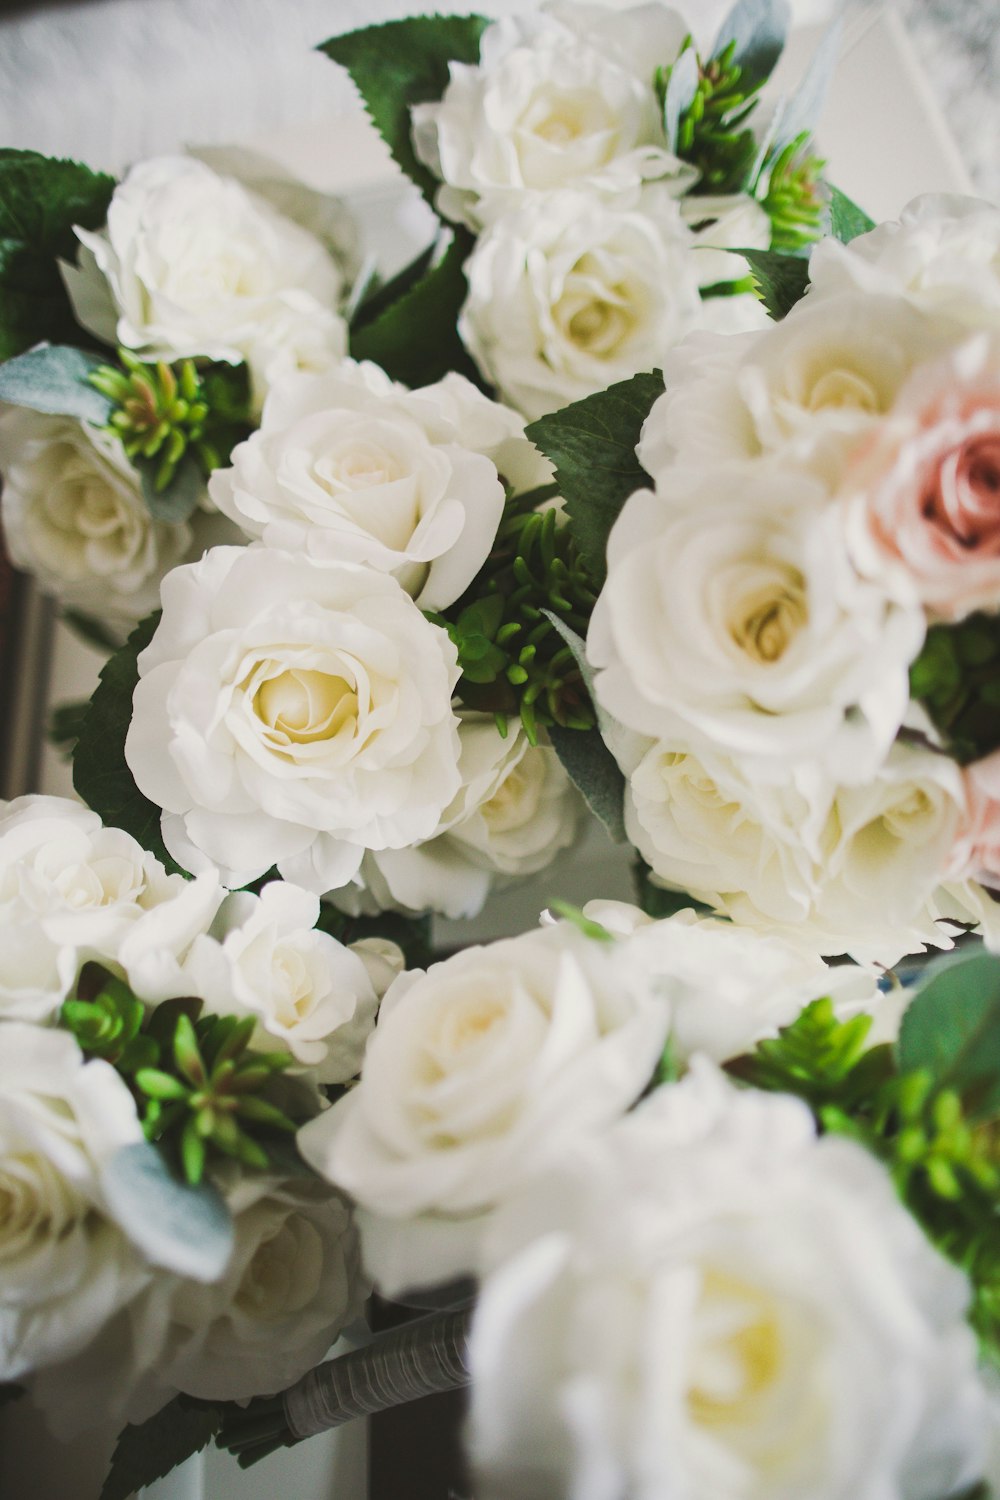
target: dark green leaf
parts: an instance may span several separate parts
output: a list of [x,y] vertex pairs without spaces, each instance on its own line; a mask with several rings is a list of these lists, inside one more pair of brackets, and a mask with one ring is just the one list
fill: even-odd
[[769,78],[783,50],[789,26],[790,12],[786,0],[738,0],[720,26],[712,51],[712,57],[719,57],[731,43],[735,42],[734,62],[742,69],[741,84],[745,91],[761,84]]
[[803,257],[753,249],[742,249],[735,251],[747,260],[762,300],[771,318],[780,321],[805,294],[809,281],[808,261]]
[[138,679],[137,656],[151,640],[160,616],[157,611],[140,623],[125,645],[113,655],[105,665],[80,732],[73,759],[75,790],[107,825],[123,828],[174,872],[180,868],[167,853],[160,835],[160,809],[139,791],[125,760],[124,744],[132,713],[132,698]]
[[551,742],[562,765],[592,811],[615,842],[626,843],[624,820],[625,783],[623,775],[597,729],[578,730],[552,725],[548,731]]
[[473,241],[465,230],[457,230],[444,255],[412,286],[375,317],[351,333],[351,354],[357,360],[371,360],[382,366],[391,377],[413,387],[434,383],[450,371],[458,371],[482,387],[483,382],[458,335],[457,321],[468,290],[463,267]]
[[711,915],[711,909],[684,891],[667,888],[653,882],[650,867],[638,856],[632,870],[636,887],[637,903],[646,914],[658,920],[672,916],[681,910],[693,909],[703,915]]
[[904,1014],[897,1050],[900,1068],[906,1072],[927,1070],[936,1089],[952,1089],[960,1095],[969,1119],[986,1119],[1000,1114],[1000,958],[981,951],[972,957],[947,960],[935,966]]
[[421,281],[432,265],[437,245],[432,243],[394,277],[378,286],[371,294],[362,300],[351,323],[352,330],[355,334],[387,310]]
[[606,575],[606,543],[611,529],[629,495],[651,484],[634,453],[646,415],[665,388],[661,374],[641,374],[533,422],[526,430],[530,439],[555,464],[557,484],[565,500],[575,541],[597,584],[602,583]]
[[65,610],[62,615],[63,620],[84,642],[106,655],[116,652],[121,646],[121,639],[117,640],[102,622],[72,610]]
[[346,945],[370,938],[384,939],[398,944],[405,956],[408,968],[424,967],[431,959],[431,929],[429,917],[410,918],[393,912],[385,912],[372,916],[349,916],[327,902],[322,901],[316,926]]
[[1000,746],[1000,615],[978,612],[954,624],[936,624],[929,628],[923,647],[910,668],[910,695],[923,704],[948,754],[963,765],[985,757]]
[[157,460],[137,461],[135,466],[139,471],[143,496],[150,514],[157,520],[170,523],[183,523],[193,514],[205,492],[206,486],[203,470],[190,450],[181,460],[168,484],[162,489],[157,489],[156,478],[159,467]]
[[47,730],[47,739],[55,747],[69,754],[79,738],[85,716],[89,710],[89,700],[67,702],[55,706],[51,709]]
[[874,228],[876,223],[859,207],[839,189],[829,184],[830,202],[829,207],[830,233],[841,242],[846,243]]
[[330,39],[318,49],[348,70],[373,121],[400,167],[432,202],[438,181],[417,159],[413,151],[410,112],[413,105],[441,99],[449,80],[449,62],[478,63],[481,36],[489,22],[483,16],[417,16],[373,26]]
[[233,1223],[225,1204],[214,1188],[203,1182],[197,1189],[176,1180],[157,1147],[142,1141],[119,1149],[102,1168],[102,1188],[112,1216],[154,1265],[162,1266],[182,1276],[205,1282],[217,1280],[225,1269],[234,1245]]
[[189,1398],[180,1395],[142,1424],[127,1426],[120,1435],[112,1458],[110,1470],[101,1492],[100,1500],[130,1500],[136,1493],[168,1473],[207,1445],[219,1429],[222,1413],[219,1407],[194,1402]]
[[31,350],[0,365],[0,400],[48,414],[65,415],[99,426],[106,424],[114,404],[90,384],[88,376],[103,363],[100,357],[72,347],[47,344]]
[[4,149],[0,151],[0,360],[16,355],[43,341],[72,342],[79,334],[57,265],[57,259],[74,260],[77,246],[73,225],[95,230],[104,223],[115,182],[110,176],[93,172],[77,162],[47,158],[35,152]]

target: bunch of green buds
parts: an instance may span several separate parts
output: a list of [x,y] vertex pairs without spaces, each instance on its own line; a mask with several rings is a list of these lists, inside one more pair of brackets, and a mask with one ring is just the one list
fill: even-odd
[[[756,108],[761,81],[748,86],[743,81],[743,69],[735,60],[736,44],[734,40],[716,57],[705,61],[695,52],[698,76],[694,94],[678,121],[676,155],[697,169],[700,176],[695,192],[713,195],[738,192],[748,189],[758,155],[758,142],[752,130],[744,127]],[[675,65],[657,70],[654,81],[660,100],[664,100]],[[681,49],[678,60],[695,45],[690,34]]]
[[118,349],[119,366],[102,365],[90,374],[90,383],[115,404],[108,421],[108,428],[120,440],[128,457],[138,465],[151,465],[153,490],[160,494],[171,484],[185,455],[192,453],[204,475],[226,462],[233,446],[249,433],[249,387],[245,367],[210,365],[201,369],[192,358],[171,365],[164,362],[144,363],[127,349]]
[[114,1065],[133,1093],[146,1138],[161,1145],[189,1183],[197,1186],[213,1159],[231,1158],[252,1169],[267,1170],[280,1151],[280,1143],[299,1127],[273,1096],[276,1082],[294,1060],[286,1051],[256,1051],[249,1046],[256,1026],[254,1017],[202,1015],[202,1002],[192,997],[168,1001],[149,1011],[123,981],[96,963],[84,966],[74,995],[62,1005],[61,1023],[73,1033],[86,1057],[99,1057]]
[[798,253],[817,240],[823,234],[824,202],[822,194],[822,173],[827,162],[810,151],[811,138],[808,132],[803,132],[785,146],[764,168],[768,188],[761,201],[771,221],[772,231],[771,249],[782,253]]
[[463,675],[457,693],[467,707],[495,713],[501,733],[505,734],[507,718],[518,713],[530,743],[537,744],[540,725],[589,730],[595,721],[593,708],[572,651],[548,616],[553,616],[577,635],[585,636],[596,593],[570,533],[555,507],[537,508],[556,493],[552,489],[509,499],[489,562],[463,597],[445,614],[429,613],[428,618],[446,629],[456,646]]

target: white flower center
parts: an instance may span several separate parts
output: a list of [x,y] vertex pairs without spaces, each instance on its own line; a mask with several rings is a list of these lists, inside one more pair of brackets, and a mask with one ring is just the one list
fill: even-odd
[[729,634],[739,650],[760,665],[769,665],[780,661],[795,638],[808,622],[808,608],[803,577],[797,570],[787,565],[775,564],[752,570],[754,575],[734,603],[728,622]]
[[257,691],[254,700],[254,710],[266,727],[292,744],[306,744],[333,738],[347,727],[356,724],[358,713],[358,694],[343,677],[316,670],[293,668],[266,679]]
[[763,1291],[724,1272],[710,1269],[704,1274],[699,1305],[696,1314],[696,1346],[689,1373],[687,1403],[689,1412],[696,1425],[712,1428],[752,1425],[759,1399],[780,1379],[785,1356],[780,1320],[773,1299]]
[[500,834],[525,826],[534,816],[537,811],[544,774],[544,766],[540,757],[529,750],[503,780],[490,799],[481,806],[480,813],[490,833]]
[[0,1264],[33,1252],[42,1240],[63,1238],[89,1210],[85,1202],[77,1197],[47,1159],[34,1155],[9,1155],[0,1162]]

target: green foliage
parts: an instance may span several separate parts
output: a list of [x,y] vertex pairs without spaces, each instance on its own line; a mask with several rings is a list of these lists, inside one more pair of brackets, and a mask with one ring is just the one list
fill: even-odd
[[201,1282],[216,1282],[224,1273],[232,1255],[235,1239],[233,1221],[223,1197],[210,1182],[191,1184],[181,1181],[159,1150],[144,1141],[124,1146],[101,1163],[101,1186],[108,1213],[152,1264]]
[[922,703],[943,740],[947,753],[963,764],[982,758],[1000,746],[1000,615],[976,613],[955,624],[942,624],[930,626],[922,650],[910,667],[910,695]]
[[747,260],[759,294],[771,318],[778,322],[804,297],[809,282],[808,261],[801,256],[784,254],[771,250],[741,249],[737,252]]
[[600,587],[606,575],[606,543],[611,529],[629,495],[652,483],[638,462],[635,451],[643,422],[664,388],[661,374],[640,374],[533,422],[527,429],[528,436],[554,464],[559,492],[565,499],[572,535],[595,588]]
[[848,243],[860,235],[868,232],[875,227],[875,222],[857,205],[834,185],[828,184],[830,232],[834,237],[843,243]]
[[71,753],[79,737],[85,716],[89,709],[89,700],[77,700],[54,706],[51,711],[45,735],[50,743],[68,757]]
[[126,454],[140,474],[149,510],[158,520],[184,522],[198,505],[207,475],[227,462],[233,448],[251,433],[249,376],[245,365],[214,364],[203,370],[190,358],[172,366],[162,361],[152,364],[142,362],[127,350],[118,349],[118,366],[101,364],[89,374],[90,385],[110,404],[105,425],[121,441]]
[[677,60],[670,66],[658,70],[654,81],[663,104],[666,133],[678,157],[696,169],[699,175],[695,193],[726,194],[743,191],[750,185],[758,155],[758,141],[747,123],[756,108],[756,94],[763,79],[756,83],[744,81],[742,65],[735,60],[736,42],[732,41],[718,56],[704,62],[694,50],[693,41],[688,37]]
[[394,912],[382,912],[372,916],[352,916],[342,912],[328,902],[322,902],[316,926],[346,945],[370,938],[377,938],[395,942],[403,951],[407,968],[422,968],[432,961],[431,920],[429,916],[409,917]]
[[133,1075],[139,1068],[153,1065],[158,1061],[160,1049],[154,1038],[142,1033],[146,1010],[124,982],[95,962],[88,962],[80,972],[73,996],[64,1001],[60,1014],[61,1024],[74,1035],[82,1050],[90,1057],[100,1058],[112,1064],[125,1076]]
[[711,908],[696,900],[687,892],[664,887],[653,881],[651,867],[638,855],[633,865],[636,902],[646,914],[656,919],[663,919],[674,915],[681,910],[692,909],[705,916],[712,915]]
[[742,85],[747,91],[759,89],[772,73],[784,48],[788,23],[788,6],[781,0],[736,0],[721,24],[714,46],[713,58],[719,59],[730,56],[739,68]]
[[0,400],[47,414],[63,415],[101,426],[107,421],[112,403],[89,383],[93,372],[101,367],[100,357],[82,350],[65,346],[46,344],[22,354],[0,365]]
[[822,172],[826,162],[810,150],[810,135],[804,131],[781,150],[770,166],[766,191],[761,201],[772,222],[771,250],[787,254],[799,254],[822,234],[824,212]]
[[586,916],[580,908],[571,903],[561,900],[553,900],[548,903],[548,908],[553,914],[570,923],[588,939],[605,943],[615,943],[615,937],[606,927]]
[[454,641],[463,675],[457,692],[466,706],[496,714],[499,720],[518,713],[531,743],[537,743],[539,726],[559,726],[580,730],[594,725],[593,708],[575,656],[560,627],[585,633],[596,595],[573,536],[554,508],[539,510],[540,497],[549,493],[536,491],[509,499],[487,564],[464,595],[446,611],[429,615]]
[[347,69],[371,118],[401,168],[431,202],[438,184],[430,172],[417,160],[412,146],[410,110],[416,104],[440,99],[449,81],[448,62],[478,63],[481,36],[488,23],[485,17],[431,15],[414,17],[372,26],[330,39],[318,49]]
[[730,1064],[730,1070],[744,1081],[764,1090],[793,1093],[806,1100],[816,1112],[832,1105],[847,1113],[865,1102],[882,1081],[892,1074],[892,1060],[888,1047],[868,1048],[867,1042],[872,1022],[870,1016],[861,1014],[844,1023],[837,1020],[831,998],[822,997],[809,1004],[794,1022],[780,1031],[777,1037],[761,1040],[752,1056]]
[[969,958],[946,959],[934,966],[904,1016],[898,1044],[899,1065],[903,1072],[925,1072],[937,1088],[956,1092],[970,1121],[1000,1117],[1000,959],[982,951]]
[[563,767],[591,810],[615,842],[624,843],[627,837],[624,824],[625,783],[623,775],[597,728],[585,732],[554,726],[549,730],[551,742]]
[[130,1500],[133,1495],[167,1474],[210,1442],[221,1425],[223,1407],[180,1395],[142,1424],[127,1426],[119,1436],[109,1471],[101,1491],[100,1500]]
[[103,622],[73,610],[64,610],[61,617],[65,624],[85,643],[107,656],[118,650],[121,644]]
[[74,260],[77,245],[73,225],[95,230],[104,223],[115,180],[73,161],[50,159],[35,152],[5,149],[0,150],[0,360],[15,356],[43,341],[73,342],[79,335],[57,264],[57,259]]
[[151,639],[159,620],[158,610],[139,624],[126,643],[106,663],[82,724],[73,757],[73,778],[76,791],[107,825],[123,828],[174,873],[181,868],[169,857],[160,835],[160,809],[139,791],[125,760],[124,745],[132,713],[132,698],[138,679],[137,657]]
[[401,281],[399,294],[391,300],[380,302],[380,310],[351,329],[350,352],[356,360],[371,360],[381,365],[392,378],[414,388],[436,382],[451,370],[463,374],[482,388],[483,382],[458,335],[457,321],[468,290],[463,265],[473,245],[468,231],[456,229],[447,250],[414,282]]

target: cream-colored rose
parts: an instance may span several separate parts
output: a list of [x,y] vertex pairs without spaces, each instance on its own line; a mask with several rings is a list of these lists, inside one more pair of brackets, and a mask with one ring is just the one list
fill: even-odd
[[610,1500],[621,1495],[753,1500],[931,1500],[963,1490],[982,1474],[987,1455],[986,1398],[978,1377],[976,1340],[965,1320],[971,1294],[966,1276],[936,1251],[901,1203],[884,1168],[858,1144],[830,1136],[817,1140],[811,1114],[795,1099],[737,1090],[706,1064],[679,1084],[662,1087],[602,1140],[583,1143],[572,1158],[507,1201],[489,1239],[490,1267],[475,1313],[471,1341],[473,1403],[469,1438],[476,1494],[484,1500]]
[[560,190],[547,196],[544,214],[530,205],[504,216],[480,237],[465,267],[470,289],[459,322],[460,334],[484,375],[495,385],[503,399],[532,419],[662,363],[666,351],[699,323],[701,308],[692,237],[668,188],[654,183],[640,192],[619,194],[610,200],[578,191]]
[[298,1133],[299,1150],[316,1170],[358,1199],[365,1264],[389,1296],[406,1286],[429,1285],[474,1269],[477,1243],[496,1205],[512,1186],[568,1150],[577,1139],[616,1118],[638,1097],[651,1075],[670,1024],[669,1006],[660,998],[624,985],[604,944],[588,940],[566,924],[462,952],[426,970],[401,975],[387,993],[366,1054],[360,1086]]
[[7,408],[0,417],[0,472],[3,476],[2,517],[5,541],[12,561],[33,575],[42,589],[67,605],[118,626],[137,620],[156,607],[161,576],[190,553],[201,525],[197,516],[191,524],[154,521],[142,496],[139,478],[116,439],[73,418],[45,415],[23,408]]
[[276,863],[282,876],[318,892],[338,887],[354,877],[367,848],[405,847],[431,835],[459,786],[457,724],[450,700],[458,675],[455,649],[445,631],[430,623],[392,577],[354,565],[323,564],[267,548],[213,548],[199,564],[176,570],[164,581],[162,618],[150,645],[139,657],[140,678],[124,752],[139,788],[164,810],[163,831],[167,846],[187,869],[215,861],[233,886],[245,885]]
[[679,13],[654,3],[619,9],[577,3],[546,5],[535,13],[501,18],[483,32],[479,65],[450,64],[450,81],[440,101],[418,105],[412,110],[414,143],[417,154],[443,182],[436,201],[441,213],[477,228],[526,203],[536,208],[553,189],[572,187],[608,194],[637,186],[647,179],[669,177],[678,193],[691,185],[695,174],[667,149],[662,115],[653,86],[654,69],[676,61],[689,26]]

